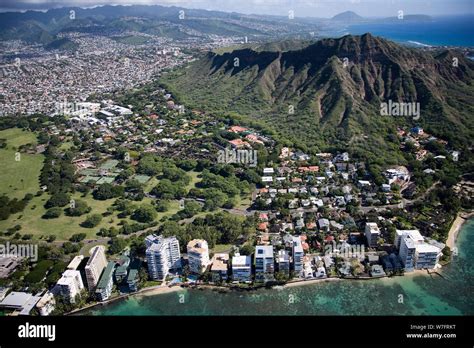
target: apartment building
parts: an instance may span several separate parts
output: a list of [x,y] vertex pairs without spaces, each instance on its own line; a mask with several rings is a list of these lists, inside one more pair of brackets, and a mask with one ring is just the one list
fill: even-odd
[[442,254],[440,248],[434,245],[429,244],[425,242],[423,237],[418,230],[397,230],[395,243],[399,249],[399,256],[405,268],[405,272],[409,272],[415,269],[434,269],[439,260],[439,258]]
[[398,250],[399,248],[400,250],[400,245],[402,237],[409,235],[411,239],[417,243],[421,243],[424,241],[424,237],[420,234],[419,230],[396,230],[395,239],[394,243]]
[[416,246],[415,269],[431,269],[435,268],[436,264],[437,264],[442,253],[440,249],[436,246],[425,243]]
[[256,280],[265,281],[273,278],[274,270],[274,263],[273,246],[265,246],[259,245],[261,246],[256,246],[255,255],[255,270]]
[[101,276],[102,272],[107,265],[107,262],[105,254],[105,247],[100,245],[95,247],[91,251],[91,256],[86,264],[85,269],[86,278],[88,289],[90,292],[94,291],[98,283]]
[[246,282],[251,281],[251,256],[241,255],[237,252],[232,259],[232,279],[235,281]]
[[47,316],[51,314],[54,311],[56,302],[53,293],[49,291],[47,291],[41,298],[36,305],[36,307],[38,310],[41,316]]
[[80,294],[81,290],[85,288],[79,271],[75,270],[66,270],[62,275],[62,277],[57,281],[56,287],[58,294],[62,296],[71,303],[75,303],[76,296]]
[[113,275],[115,267],[115,262],[111,261],[107,265],[103,272],[96,289],[95,292],[98,301],[105,301],[110,298],[112,292],[113,286]]
[[290,257],[288,251],[282,249],[278,251],[277,256],[277,262],[278,272],[282,272],[288,275],[290,271]]
[[161,236],[151,235],[145,239],[146,247],[147,245],[146,254],[149,275],[152,279],[159,280],[165,279],[171,270],[177,270],[181,268],[181,257],[179,243],[175,236],[166,238]]
[[401,260],[404,267],[405,272],[410,272],[414,270],[414,266],[415,252],[416,250],[415,241],[408,235],[401,238],[400,244],[399,255]]
[[292,246],[292,247],[293,269],[295,273],[295,277],[301,277],[303,274],[303,263],[304,253],[301,240],[300,237],[293,237]]
[[365,234],[367,241],[369,247],[376,247],[377,245],[378,238],[380,237],[380,230],[377,224],[368,222],[365,227]]
[[187,253],[190,272],[197,274],[201,274],[205,272],[206,269],[209,264],[209,254],[208,243],[204,240],[198,239],[194,239],[189,242],[187,246]]
[[214,255],[211,262],[212,263],[210,271],[211,271],[212,278],[213,282],[225,281],[228,277],[228,272],[229,254],[220,253]]

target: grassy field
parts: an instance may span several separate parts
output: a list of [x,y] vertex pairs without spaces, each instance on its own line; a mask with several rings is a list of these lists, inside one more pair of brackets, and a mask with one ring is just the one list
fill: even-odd
[[[49,197],[46,193],[39,197],[34,197],[24,211],[20,213],[12,215],[8,220],[0,221],[0,230],[5,230],[18,224],[22,226],[21,234],[32,234],[35,239],[52,234],[56,235],[58,241],[68,240],[73,234],[82,233],[86,233],[86,239],[94,239],[98,238],[97,233],[101,228],[120,227],[119,223],[123,220],[133,223],[134,221],[129,218],[118,218],[116,212],[109,216],[104,217],[98,226],[93,228],[85,228],[79,225],[86,219],[87,214],[79,217],[72,217],[68,216],[63,213],[59,218],[51,219],[43,219],[42,217],[46,210],[43,206]],[[115,202],[115,198],[103,201],[95,200],[90,193],[85,197],[78,193],[71,196],[73,199],[85,201],[92,209],[90,214],[103,214]],[[155,221],[159,221],[165,215],[171,216],[179,210],[179,201],[172,201],[167,212],[158,213]],[[146,198],[141,202],[136,202],[137,207],[146,203],[151,203],[151,198]]]
[[27,144],[36,144],[37,140],[34,133],[21,130],[16,128],[0,131],[0,139],[5,139],[7,144],[6,148],[0,150],[0,195],[6,195],[11,198],[23,198],[25,194],[30,193],[34,194],[40,189],[39,184],[39,176],[43,163],[44,155],[17,153],[20,146]]
[[[42,217],[46,211],[44,205],[49,198],[49,194],[45,193],[39,197],[35,196],[30,202],[23,212],[10,216],[9,220],[0,221],[0,232],[16,225],[22,225],[21,234],[32,234],[34,239],[39,239],[52,234],[56,235],[58,241],[68,240],[73,234],[82,233],[86,233],[86,239],[94,239],[98,238],[97,233],[101,228],[120,227],[119,223],[123,220],[130,222],[135,222],[128,218],[118,218],[118,212],[114,212],[112,215],[104,217],[99,225],[93,228],[85,228],[79,225],[86,219],[87,214],[76,218],[68,216],[63,213],[59,218],[51,219],[43,219]],[[95,200],[90,193],[84,198],[81,193],[77,193],[71,196],[72,199],[85,201],[91,209],[91,214],[103,214],[115,202],[115,198],[103,201]],[[179,202],[173,199],[170,203],[168,212],[159,212],[155,221],[159,221],[165,216],[170,216],[179,211]],[[137,207],[143,204],[150,204],[153,199],[145,197],[142,202],[133,202]],[[197,173],[192,174],[193,180],[189,186],[194,188],[194,183],[199,180],[197,177]],[[33,191],[27,190],[25,191],[35,193],[40,188],[37,185]],[[156,185],[158,179],[152,179],[152,186]]]
[[[8,220],[0,221],[0,232],[17,225],[22,225],[21,234],[32,234],[34,239],[42,239],[54,234],[59,242],[67,240],[74,234],[81,233],[86,233],[86,239],[98,239],[97,233],[101,228],[120,227],[119,223],[123,220],[133,223],[129,218],[119,219],[116,212],[103,218],[99,225],[93,228],[86,228],[79,226],[88,216],[73,217],[67,216],[63,213],[59,218],[47,219],[42,218],[46,211],[44,205],[50,196],[46,191],[40,196],[34,196],[23,212],[11,215]],[[0,194],[4,194],[11,198],[23,198],[25,194],[30,193],[35,194],[40,190],[39,177],[45,156],[38,154],[20,154],[20,160],[16,162],[15,157],[20,145],[36,144],[36,137],[34,133],[16,129],[0,130],[0,139],[5,139],[7,144],[6,149],[0,149],[0,162],[1,166],[0,177]],[[71,196],[72,199],[85,201],[91,209],[91,214],[105,214],[115,201],[115,198],[103,201],[95,200],[90,193],[84,198],[80,192]],[[171,216],[179,211],[179,204],[178,200],[172,200],[168,212],[158,213],[155,221],[159,221],[165,216]],[[191,181],[187,186],[187,190],[193,188],[200,180],[198,172],[192,171],[187,173],[191,176]],[[145,186],[145,192],[149,192],[160,180],[153,177]],[[137,207],[143,204],[151,204],[153,199],[145,197],[142,202],[133,202]],[[63,150],[70,147],[72,143],[67,142],[60,146]],[[238,198],[238,206],[245,205],[246,201]],[[207,212],[203,212],[198,215],[206,216]]]
[[210,252],[215,254],[216,253],[221,253],[230,251],[231,247],[232,249],[233,244],[216,244],[215,247],[210,250]]

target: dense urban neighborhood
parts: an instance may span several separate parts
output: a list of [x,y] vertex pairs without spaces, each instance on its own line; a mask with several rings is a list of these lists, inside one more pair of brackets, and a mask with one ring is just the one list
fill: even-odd
[[[3,118],[4,131],[26,136],[32,141],[15,147],[5,138],[3,150],[10,150],[12,167],[40,156],[45,165],[40,170],[38,190],[17,198],[2,197],[2,226],[14,226],[5,229],[2,239],[23,244],[40,243],[36,262],[13,256],[2,258],[2,309],[15,315],[63,313],[148,289],[188,286],[209,286],[240,290],[289,283],[342,278],[363,279],[401,275],[420,270],[437,271],[454,253],[445,243],[454,214],[443,214],[431,196],[441,184],[437,173],[459,161],[461,155],[446,142],[428,134],[419,126],[398,131],[400,146],[412,159],[409,166],[393,166],[377,171],[344,152],[309,153],[279,144],[265,131],[242,125],[179,104],[165,88],[148,89],[109,98],[61,105],[61,113],[51,117],[36,114],[18,119]],[[48,233],[55,222],[61,231],[59,236]],[[459,195],[453,203],[464,204],[470,198]],[[28,220],[28,215],[39,214],[36,221]],[[49,222],[46,229],[41,221]]]

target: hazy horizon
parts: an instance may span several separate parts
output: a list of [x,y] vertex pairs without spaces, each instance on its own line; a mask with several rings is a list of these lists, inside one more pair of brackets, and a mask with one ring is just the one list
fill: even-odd
[[85,0],[59,1],[31,0],[0,0],[0,12],[36,10],[44,11],[50,9],[75,6],[84,8],[108,5],[159,5],[228,12],[236,12],[245,14],[274,15],[287,16],[290,10],[294,12],[294,17],[302,17],[329,18],[341,12],[352,11],[363,17],[392,17],[397,15],[399,10],[403,10],[405,14],[421,14],[433,16],[452,15],[465,15],[474,14],[474,2],[470,0],[455,0],[451,1],[441,0],[433,0],[429,1],[421,0],[241,0],[237,1],[233,0],[115,0],[111,1]]

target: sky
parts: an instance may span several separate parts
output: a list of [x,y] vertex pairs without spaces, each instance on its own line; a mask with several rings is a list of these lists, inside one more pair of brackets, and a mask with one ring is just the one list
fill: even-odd
[[474,14],[474,0],[109,0],[0,0],[0,11],[34,9],[43,9],[68,6],[76,6],[87,7],[108,4],[117,4],[126,5],[135,4],[150,5],[154,4],[190,8],[194,8],[251,14],[287,15],[290,10],[294,11],[294,16],[309,17],[331,17],[338,13],[350,10],[364,17],[381,17],[396,16],[399,10],[403,10],[405,14],[449,15],[456,14]]

